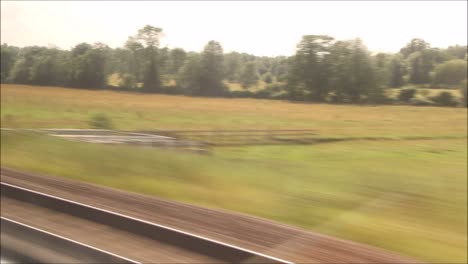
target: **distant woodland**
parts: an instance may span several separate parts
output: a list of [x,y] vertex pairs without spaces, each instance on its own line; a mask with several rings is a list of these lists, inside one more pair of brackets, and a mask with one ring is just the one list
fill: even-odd
[[[466,106],[467,72],[467,46],[454,45],[445,49],[435,48],[422,39],[412,39],[396,53],[372,53],[360,39],[338,40],[328,35],[304,35],[297,45],[295,55],[289,57],[285,56],[269,57],[236,52],[224,53],[221,43],[209,40],[201,52],[186,51],[180,48],[159,47],[163,29],[147,25],[128,38],[122,47],[113,49],[102,43],[80,43],[68,51],[52,46],[45,47],[33,46],[20,48],[6,44],[1,44],[1,83],[25,84],[43,86],[58,86],[88,89],[112,89],[151,93],[181,94],[195,96],[232,97],[245,97],[333,103],[373,104],[401,103],[419,105]],[[416,97],[417,90],[423,88],[437,88],[441,91],[434,96]],[[396,96],[388,96],[388,89],[400,88]],[[459,96],[454,96],[448,89],[460,91]]]

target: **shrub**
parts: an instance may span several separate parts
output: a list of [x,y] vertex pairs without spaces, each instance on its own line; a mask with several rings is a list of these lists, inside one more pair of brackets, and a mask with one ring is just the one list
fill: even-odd
[[273,79],[270,73],[266,73],[263,78],[263,79],[265,82],[266,83],[271,84],[273,81]]
[[256,91],[253,95],[254,98],[265,99],[266,99],[270,98],[272,94],[271,90],[267,89],[261,89],[263,90]]
[[421,98],[415,97],[410,100],[410,104],[412,105],[419,106],[427,106],[434,105],[434,102],[426,98]]
[[124,88],[131,89],[136,88],[137,84],[135,76],[131,74],[124,74],[121,81],[119,85],[120,88]]
[[228,97],[237,98],[244,98],[253,97],[253,93],[247,90],[242,90],[244,91],[232,91],[227,95]]
[[92,116],[88,122],[89,124],[92,128],[103,129],[112,129],[113,127],[112,120],[106,115],[102,113],[97,113]]
[[400,90],[399,97],[398,95],[399,100],[404,102],[408,102],[413,98],[416,93],[416,89],[412,88],[406,88],[408,89],[404,89]]
[[450,60],[438,65],[435,70],[434,79],[435,84],[440,84],[445,85],[449,87],[453,87],[460,83],[463,80],[467,78],[467,62],[464,60],[457,59],[455,60]]
[[185,93],[185,91],[182,87],[178,86],[162,86],[161,89],[161,93],[166,94],[176,95],[180,95]]
[[454,97],[450,92],[445,91],[438,94],[438,95],[431,98],[434,103],[441,106],[455,106],[458,104]]
[[272,92],[280,92],[285,90],[285,89],[284,85],[277,83],[273,83],[275,84],[270,84],[266,85],[264,89],[269,91]]
[[467,85],[467,79],[465,79],[465,80],[461,82],[461,86],[460,88],[462,96],[463,104],[466,108],[468,104]]
[[430,91],[428,90],[422,89],[424,90],[420,90],[419,93],[421,95],[425,97],[429,96],[430,95]]

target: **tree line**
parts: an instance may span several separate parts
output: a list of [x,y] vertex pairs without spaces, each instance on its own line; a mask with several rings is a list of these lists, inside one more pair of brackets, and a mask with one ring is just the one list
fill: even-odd
[[[118,76],[118,88],[146,92],[183,94],[201,96],[252,97],[321,102],[356,103],[384,103],[389,100],[385,95],[385,89],[410,86],[419,87],[460,88],[466,93],[467,63],[467,46],[454,45],[444,49],[431,47],[429,43],[421,39],[413,39],[396,53],[371,53],[361,39],[345,40],[338,40],[326,35],[304,35],[297,46],[295,55],[270,57],[235,52],[225,53],[220,43],[216,41],[209,41],[200,52],[188,52],[180,48],[159,47],[163,29],[147,25],[128,38],[122,47],[113,49],[102,43],[89,44],[81,43],[68,50],[63,50],[53,46],[44,47],[34,46],[20,48],[2,43],[1,50],[1,83],[9,83],[94,89],[112,88],[108,81],[109,76]],[[235,83],[244,89],[233,91],[229,91],[229,83]],[[263,88],[253,92],[248,87],[257,86],[261,81]]]

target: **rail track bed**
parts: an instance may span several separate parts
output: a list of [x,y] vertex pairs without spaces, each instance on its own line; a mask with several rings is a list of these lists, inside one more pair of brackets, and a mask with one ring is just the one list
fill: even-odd
[[[286,263],[288,262],[268,257],[186,233],[120,214],[38,192],[1,182],[1,193],[2,221],[10,220],[9,224],[16,222],[28,227],[40,228],[43,233],[50,233],[55,235],[55,240],[60,240],[60,237],[69,238],[91,247],[100,249],[106,252],[118,252],[118,255],[123,256],[120,260],[112,254],[102,254],[94,258],[90,252],[78,253],[84,250],[75,246],[76,256],[63,256],[72,249],[61,249],[56,246],[66,242],[50,243],[52,247],[43,249],[57,252],[52,254],[38,253],[36,253],[34,240],[38,235],[24,234],[35,232],[31,230],[23,230],[19,233],[11,232],[12,228],[7,230],[14,234],[2,234],[2,239],[6,239],[7,244],[21,245],[26,258],[47,262],[72,262],[75,257],[75,261],[87,262],[92,261],[141,263],[145,262],[176,263]],[[54,240],[48,237],[47,241]],[[37,241],[41,241],[40,237]]]
[[290,262],[305,263],[420,263],[419,261],[405,257],[380,249],[357,243],[303,230],[264,219],[226,211],[200,207],[94,185],[58,177],[28,173],[2,168],[1,175],[2,187],[1,198],[1,216],[9,219],[47,231],[138,262],[165,263],[286,263]]

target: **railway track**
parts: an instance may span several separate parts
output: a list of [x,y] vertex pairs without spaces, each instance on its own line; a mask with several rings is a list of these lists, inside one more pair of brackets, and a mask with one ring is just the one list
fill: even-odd
[[10,258],[35,262],[60,263],[68,262],[99,263],[143,263],[147,262],[176,263],[292,263],[287,261],[203,237],[133,217],[55,196],[6,183],[1,181],[1,191],[2,255]]
[[94,247],[48,232],[7,218],[0,217],[2,229],[1,237],[2,245],[1,253],[2,257],[6,257],[21,262],[33,263],[34,262],[44,263],[51,262],[71,263],[81,261],[88,263],[141,263]]
[[[235,245],[241,250],[245,249],[253,255],[266,257],[267,262],[288,262],[286,260],[297,263],[411,263],[411,264],[423,262],[378,248],[363,244],[297,228],[257,217],[224,210],[198,206],[87,183],[55,176],[28,172],[1,167],[1,182],[18,187],[82,204],[150,223],[157,223],[162,227],[168,227],[177,231],[212,241],[220,244]],[[185,248],[181,244],[165,242],[163,237],[152,238],[149,234],[140,235],[129,230],[121,229],[117,225],[96,221],[91,217],[89,218],[51,208],[49,203],[42,207],[39,201],[29,202],[31,198],[17,199],[4,190],[2,184],[1,209],[2,216],[64,237],[73,239],[85,244],[140,262],[188,263],[255,262],[255,258],[240,258],[234,259],[224,258]],[[278,259],[268,257],[273,256]]]

